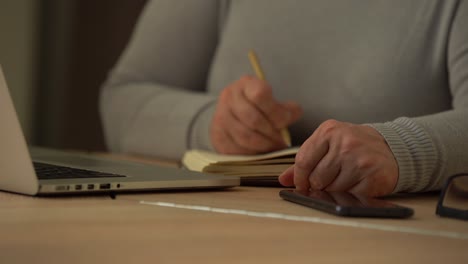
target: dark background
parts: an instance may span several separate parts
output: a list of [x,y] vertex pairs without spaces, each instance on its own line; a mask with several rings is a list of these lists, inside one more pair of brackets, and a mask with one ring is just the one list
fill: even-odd
[[132,30],[146,0],[101,0],[97,1],[81,0],[43,0],[39,8],[39,23],[36,68],[36,95],[34,99],[34,131],[30,144],[58,148],[96,150],[105,150],[105,146],[98,111],[98,99],[99,89],[105,80],[108,73],[124,48],[131,34]]

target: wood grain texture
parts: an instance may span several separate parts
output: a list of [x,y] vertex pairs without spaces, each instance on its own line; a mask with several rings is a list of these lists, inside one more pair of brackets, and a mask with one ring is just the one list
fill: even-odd
[[[301,222],[171,208],[140,204],[141,200],[166,202],[265,212],[274,212],[295,215],[342,219],[284,201],[278,195],[279,188],[238,187],[231,190],[199,192],[172,192],[118,195],[115,201],[106,196],[93,196],[50,198],[36,198],[0,192],[0,263],[26,263],[30,262],[67,263],[101,262],[128,263],[142,262],[161,263],[271,263],[426,263],[466,263],[467,257],[468,240],[419,235]],[[352,221],[468,233],[466,222],[436,217],[434,210],[437,197],[433,195],[422,195],[388,199],[414,208],[416,213],[412,220],[370,219],[352,219]]]

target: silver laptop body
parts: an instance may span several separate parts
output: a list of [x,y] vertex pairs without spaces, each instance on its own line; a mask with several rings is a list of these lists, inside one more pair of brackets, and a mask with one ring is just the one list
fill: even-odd
[[[28,148],[15,111],[1,67],[0,68],[0,190],[31,195],[44,195],[101,192],[168,190],[198,189],[213,188],[224,188],[237,186],[241,183],[239,178],[200,173],[182,169],[124,161],[108,159],[94,155],[81,154],[42,148]],[[68,169],[94,173],[100,176],[92,177],[68,178],[58,175],[63,173],[54,169],[65,169],[65,174]],[[36,166],[43,164],[49,164],[56,165],[49,172],[48,179],[38,179],[32,160]]]

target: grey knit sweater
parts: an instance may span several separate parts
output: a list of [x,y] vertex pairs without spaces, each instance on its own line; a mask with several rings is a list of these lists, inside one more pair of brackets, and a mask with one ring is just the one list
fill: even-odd
[[103,87],[101,95],[101,111],[108,145],[111,151],[141,154],[169,158],[180,158],[187,148],[212,148],[209,138],[209,127],[217,96],[223,88],[243,75],[252,73],[246,54],[249,49],[255,49],[276,97],[281,100],[294,100],[304,108],[304,117],[290,128],[294,145],[300,145],[321,122],[330,118],[349,122],[370,124],[385,137],[398,163],[399,179],[395,192],[409,192],[439,189],[444,179],[452,174],[468,170],[468,2],[461,0],[269,0],[204,1],[181,0],[157,0],[148,3],[125,51]]

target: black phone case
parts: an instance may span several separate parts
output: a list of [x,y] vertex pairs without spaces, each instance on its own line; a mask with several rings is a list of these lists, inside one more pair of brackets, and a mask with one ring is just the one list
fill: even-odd
[[387,202],[388,206],[382,207],[367,207],[347,206],[334,203],[317,198],[307,196],[293,190],[281,190],[279,194],[283,199],[292,202],[339,216],[356,217],[369,217],[392,218],[406,218],[411,217],[414,213],[413,209],[397,205]]

